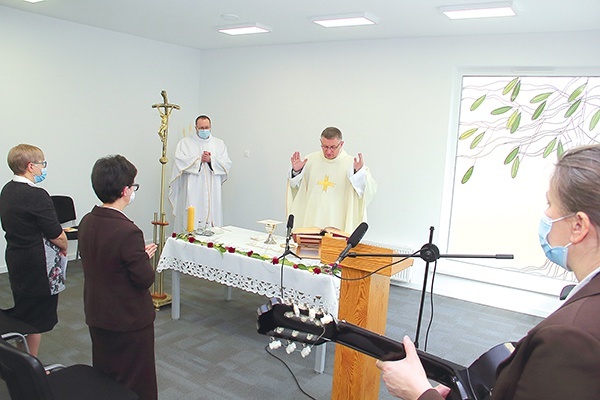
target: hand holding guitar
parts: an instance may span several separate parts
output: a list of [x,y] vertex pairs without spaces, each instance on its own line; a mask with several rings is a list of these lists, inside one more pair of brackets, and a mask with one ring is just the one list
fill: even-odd
[[[382,372],[382,378],[388,390],[393,396],[401,398],[405,400],[416,400],[426,391],[432,388],[415,347],[413,343],[407,335],[403,339],[403,343],[406,354],[406,358],[396,361],[384,361],[378,360],[376,365]],[[435,388],[444,398],[450,393],[450,389],[444,385],[440,385]]]

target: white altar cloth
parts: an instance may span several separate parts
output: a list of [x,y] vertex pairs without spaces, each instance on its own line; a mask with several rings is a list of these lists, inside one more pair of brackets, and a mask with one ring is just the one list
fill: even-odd
[[[199,242],[211,242],[246,252],[251,250],[256,253],[271,259],[264,260],[250,257],[245,254],[222,252],[216,248],[175,238],[168,238],[159,259],[157,271],[172,270],[172,318],[176,320],[180,318],[180,273],[212,281],[269,297],[281,297],[281,274],[283,270],[283,299],[319,308],[337,317],[340,285],[340,279],[327,274],[317,274],[289,266],[273,265],[272,258],[283,255],[285,238],[274,236],[277,244],[273,245],[264,244],[267,234],[231,226],[220,228],[214,228],[215,236],[194,236]],[[317,346],[315,362],[315,371],[321,374],[324,370],[325,358],[325,345]],[[308,265],[319,265],[319,260],[305,259],[299,260],[289,254],[287,260]]]
[[[264,260],[249,257],[245,254],[222,252],[217,249],[179,239],[169,238],[166,242],[157,267],[158,272],[169,269],[269,297],[281,297],[281,278],[282,264],[274,265],[271,258],[280,256],[284,250],[285,238],[275,237],[277,244],[269,245],[263,243],[267,234],[231,226],[221,228],[214,228],[217,233],[213,236],[195,236],[196,240],[203,242],[211,242],[234,248],[239,251],[247,252],[251,250],[270,259]],[[294,268],[286,265],[283,269],[283,299],[320,308],[337,316],[340,280],[327,274],[315,274],[309,271]],[[320,261],[304,259],[300,260],[291,255],[286,258],[293,262],[308,265],[317,265]],[[179,293],[173,293],[173,301],[176,295],[179,302]],[[176,320],[180,315],[172,315]]]

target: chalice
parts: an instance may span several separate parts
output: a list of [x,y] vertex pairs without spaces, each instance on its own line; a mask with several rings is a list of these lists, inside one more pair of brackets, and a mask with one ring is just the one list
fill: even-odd
[[269,220],[262,220],[257,222],[260,223],[265,224],[265,229],[268,234],[268,236],[264,243],[267,244],[276,244],[276,242],[273,237],[273,233],[276,229],[277,225],[283,223],[280,221],[273,220],[267,219]]

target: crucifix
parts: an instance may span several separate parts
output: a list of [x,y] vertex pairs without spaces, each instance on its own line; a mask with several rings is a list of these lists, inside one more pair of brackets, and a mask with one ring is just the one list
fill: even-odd
[[169,117],[173,109],[180,109],[179,105],[168,103],[166,90],[162,90],[161,95],[163,99],[163,103],[152,104],[152,108],[156,108],[159,112],[161,120],[161,124],[158,131],[158,134],[162,143],[162,155],[159,161],[161,165],[160,209],[158,213],[154,212],[154,219],[151,223],[154,225],[153,234],[154,241],[157,245],[157,254],[154,258],[153,265],[155,272],[155,281],[152,287],[151,292],[154,305],[156,309],[171,303],[172,297],[164,292],[163,286],[164,284],[164,278],[161,272],[156,272],[160,255],[164,247],[165,241],[164,229],[168,224],[164,210],[165,178],[165,168],[168,161],[167,154],[167,145]]

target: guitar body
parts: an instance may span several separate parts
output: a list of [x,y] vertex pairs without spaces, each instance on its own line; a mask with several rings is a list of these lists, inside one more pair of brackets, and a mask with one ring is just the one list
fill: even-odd
[[[338,343],[379,360],[390,361],[403,359],[406,355],[402,343],[355,325],[342,321],[334,321],[331,317],[316,313],[312,316],[309,311],[285,304],[276,298],[272,298],[269,303],[262,305],[258,310],[257,330],[261,334],[307,344],[318,345],[329,342]],[[485,400],[490,397],[495,377],[495,371],[499,363],[509,356],[514,348],[511,344],[499,344],[480,357],[468,368],[418,350],[417,351],[428,378],[433,381],[443,384],[451,389],[448,400]]]

